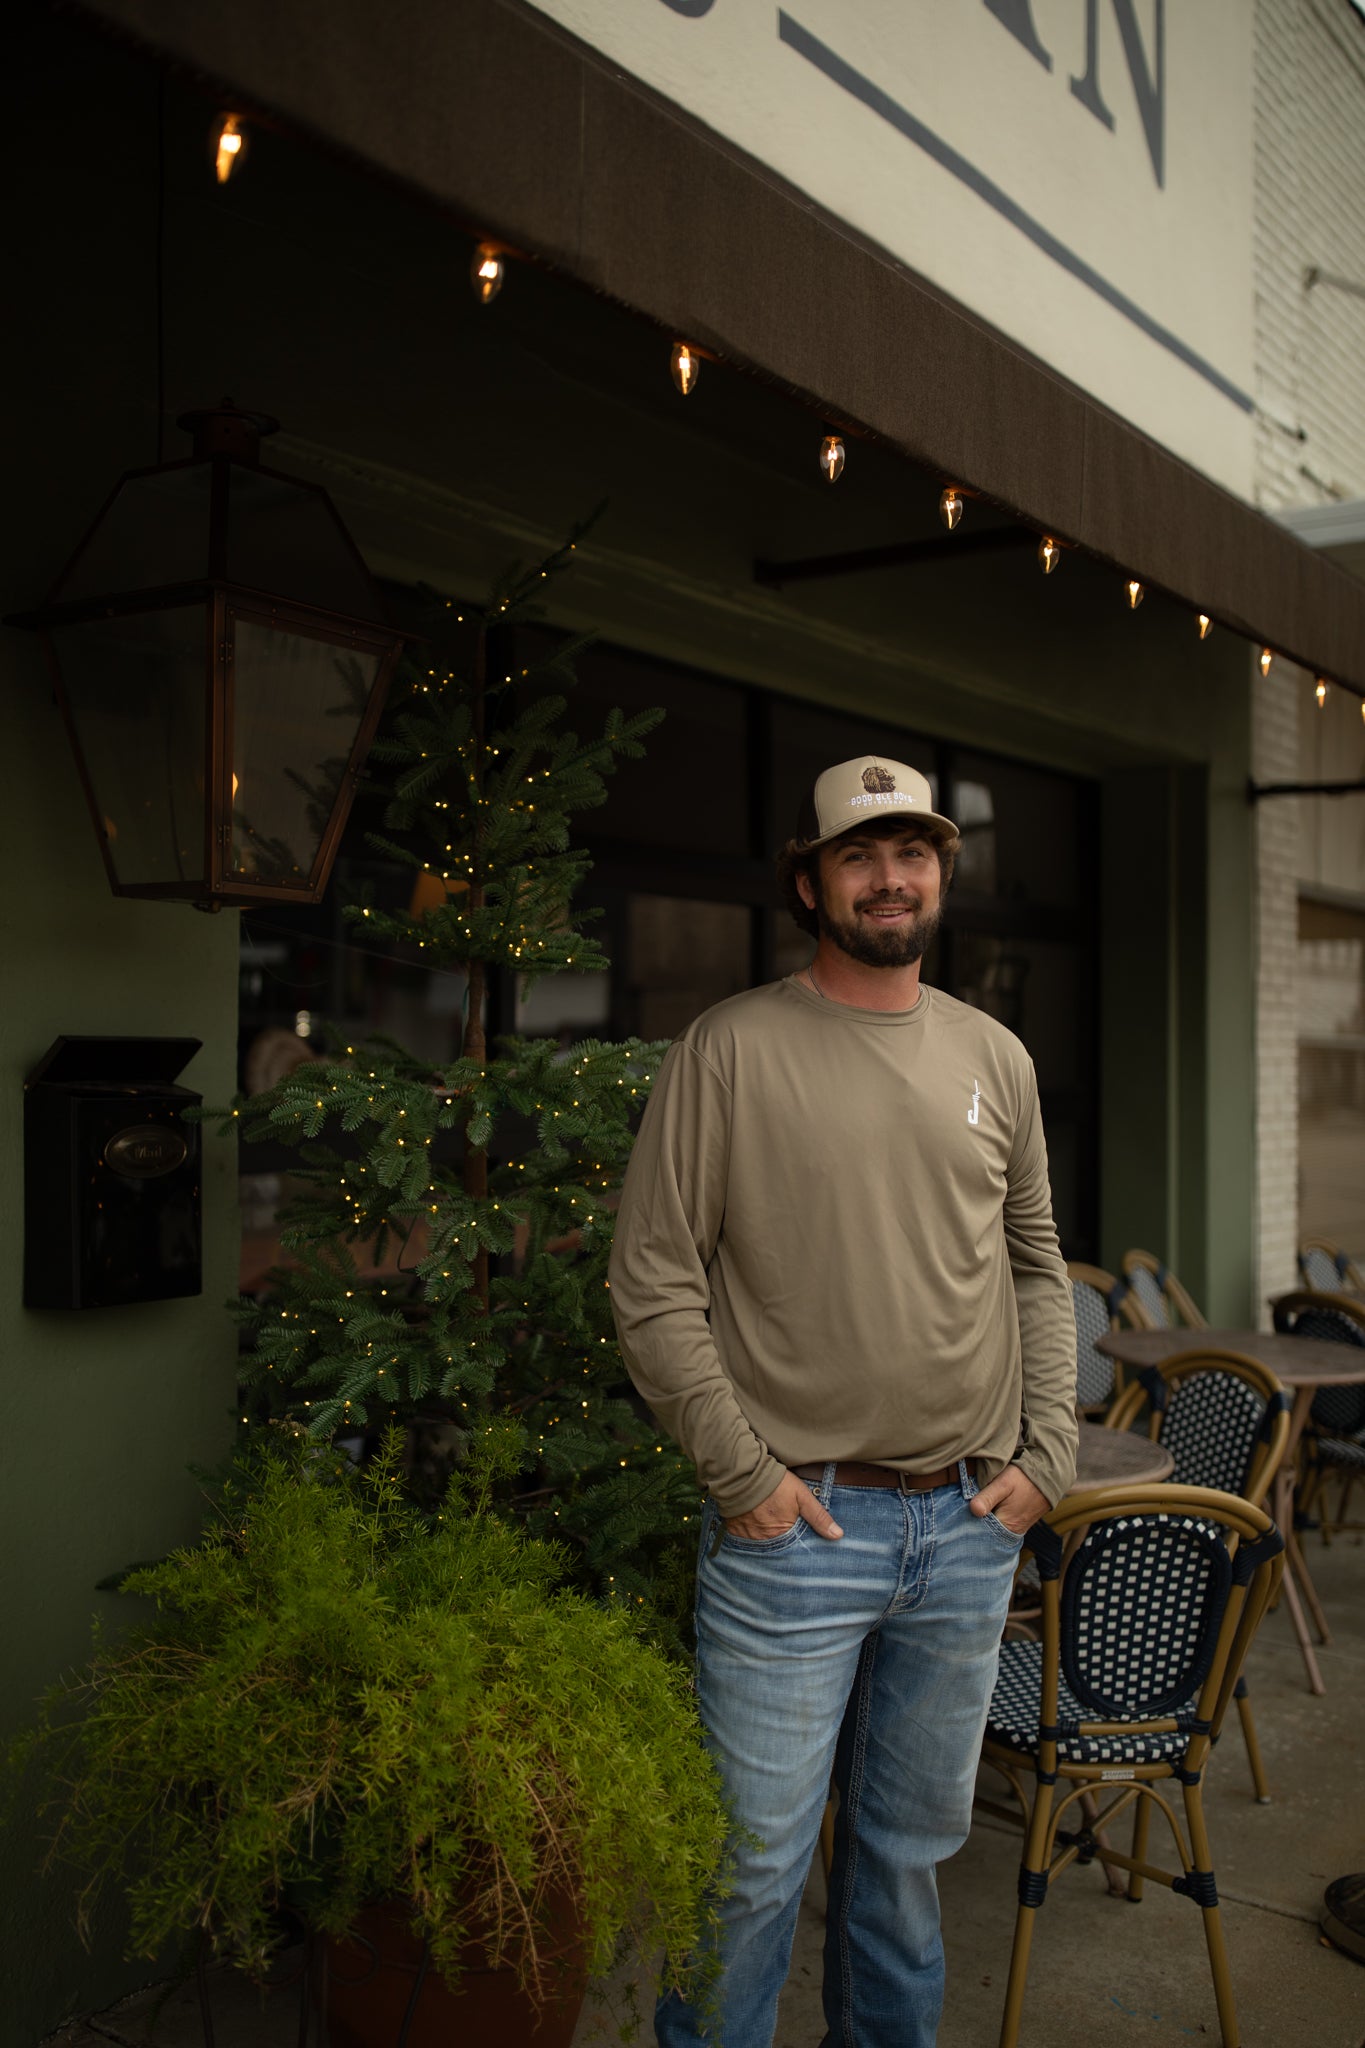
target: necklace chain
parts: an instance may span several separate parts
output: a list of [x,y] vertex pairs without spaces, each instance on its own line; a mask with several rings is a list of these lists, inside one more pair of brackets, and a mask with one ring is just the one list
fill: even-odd
[[820,986],[814,972],[813,962],[806,967],[807,976],[814,991],[824,1000],[829,1000],[825,992]]

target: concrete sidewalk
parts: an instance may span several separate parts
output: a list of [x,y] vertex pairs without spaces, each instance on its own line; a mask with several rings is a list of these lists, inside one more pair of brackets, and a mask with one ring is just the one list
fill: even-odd
[[[1247,1673],[1274,1801],[1264,1808],[1253,1802],[1239,1727],[1230,1717],[1209,1777],[1207,1809],[1242,2034],[1241,2048],[1365,2048],[1365,1967],[1323,1944],[1317,1926],[1323,1891],[1332,1878],[1365,1868],[1365,1546],[1348,1536],[1326,1550],[1312,1537],[1307,1554],[1336,1636],[1320,1653],[1327,1696],[1312,1697],[1284,1607],[1264,1624]],[[1151,1885],[1139,1906],[1111,1896],[1099,1864],[1067,1872],[1038,1918],[1020,2048],[1175,2048],[1194,2039],[1217,2043],[1218,2027],[1198,1909],[1188,1900]],[[1018,1838],[1004,1825],[984,1817],[941,1877],[949,1977],[939,2048],[988,2048],[997,2038],[1014,1920]],[[147,1992],[50,2036],[54,2048],[203,2048],[194,1988],[181,1987],[153,2015],[159,1994]],[[817,1869],[808,1886],[774,2048],[817,2048],[825,2033],[820,2005],[823,1884]],[[224,1974],[213,1982],[215,2048],[294,2048],[298,2025],[297,1993],[260,1994]],[[636,1972],[609,1988],[606,2003],[588,2003],[574,2048],[614,2048],[622,2039],[622,1994],[633,1984],[647,2015],[638,2041],[650,2042],[648,1980]],[[1166,1855],[1154,1817],[1150,1850],[1159,1861]]]

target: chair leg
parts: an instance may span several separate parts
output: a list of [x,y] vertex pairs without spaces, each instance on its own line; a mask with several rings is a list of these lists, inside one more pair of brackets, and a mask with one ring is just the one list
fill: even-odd
[[1330,1630],[1296,1533],[1291,1530],[1287,1544],[1286,1573],[1290,1568],[1294,1571],[1301,1597],[1316,1627],[1320,1642],[1325,1645],[1331,1642]]
[[1114,1896],[1123,1897],[1129,1895],[1126,1875],[1115,1865],[1105,1860],[1105,1850],[1109,1848],[1108,1838],[1102,1829],[1096,1829],[1094,1825],[1099,1816],[1099,1804],[1094,1792],[1086,1791],[1079,1802],[1081,1813],[1086,1825],[1092,1832],[1099,1847],[1099,1854],[1109,1893]]
[[[1131,1852],[1134,1862],[1145,1862],[1147,1857],[1151,1802],[1147,1797],[1139,1797],[1135,1811]],[[1126,1895],[1131,1902],[1138,1903],[1142,1899],[1145,1880],[1139,1871],[1129,1871]]]
[[1017,2048],[1018,2036],[1027,1977],[1029,1956],[1037,1908],[1020,1904],[1017,1913],[1005,2002],[998,2048]]
[[[1342,1476],[1335,1522],[1335,1533],[1340,1533],[1346,1529],[1350,1496],[1357,1476],[1355,1472],[1347,1470]],[[1327,1534],[1327,1521],[1324,1516],[1323,1525],[1324,1539]]]
[[[1206,1905],[1201,1903],[1200,1909],[1214,1989],[1223,2048],[1241,2048],[1231,1977],[1219,1907],[1216,1903]],[[1185,1787],[1185,1806],[1192,1862],[1191,1875],[1207,1878],[1209,1890],[1213,1891],[1213,1866],[1202,1806],[1202,1786]]]
[[1233,1691],[1252,1778],[1255,1797],[1258,1803],[1270,1803],[1271,1796],[1248,1692],[1244,1676],[1239,1678]]
[[[1029,1955],[1038,1905],[1046,1894],[1046,1871],[1049,1861],[1053,1791],[1051,1785],[1037,1785],[1020,1867],[1020,1895],[998,2048],[1016,2048],[1027,1977]],[[1025,1903],[1025,1891],[1037,1893],[1038,1903]]]

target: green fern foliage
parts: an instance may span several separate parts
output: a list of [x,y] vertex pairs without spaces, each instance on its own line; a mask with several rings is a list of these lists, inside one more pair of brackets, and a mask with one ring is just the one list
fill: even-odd
[[173,1942],[261,1972],[279,1940],[279,1908],[293,1906],[316,1928],[341,1935],[364,1903],[405,1898],[440,1970],[457,1977],[468,1941],[536,1987],[564,1898],[572,1899],[594,1973],[609,1968],[623,1936],[665,1956],[665,1980],[679,1981],[705,1924],[724,1841],[725,1813],[683,1674],[627,1617],[562,1587],[565,1557],[488,1513],[490,1490],[520,1462],[517,1433],[491,1424],[436,1517],[421,1516],[403,1494],[398,1433],[365,1474],[338,1481],[303,1447],[238,1471],[202,1541],[128,1577],[125,1588],[156,1603],[156,1620],[96,1649],[88,1667],[49,1697],[43,1721],[17,1748],[47,1765],[60,1818],[52,1855],[84,1873],[84,1919],[107,1881],[127,1895],[133,1952],[154,1958]]

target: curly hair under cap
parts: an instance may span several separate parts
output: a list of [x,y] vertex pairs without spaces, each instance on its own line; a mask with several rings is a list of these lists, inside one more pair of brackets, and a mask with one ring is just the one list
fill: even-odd
[[[824,842],[822,846],[807,847],[793,837],[781,848],[776,857],[776,877],[784,904],[799,929],[812,938],[818,938],[820,926],[816,911],[805,904],[797,888],[797,876],[805,875],[816,885],[820,855],[826,846],[837,844],[837,839]],[[961,841],[959,834],[948,835],[922,825],[923,835],[934,847],[939,862],[942,892],[945,897],[950,886]],[[883,818],[852,828],[879,838],[895,836],[914,826],[917,821],[900,816]]]

